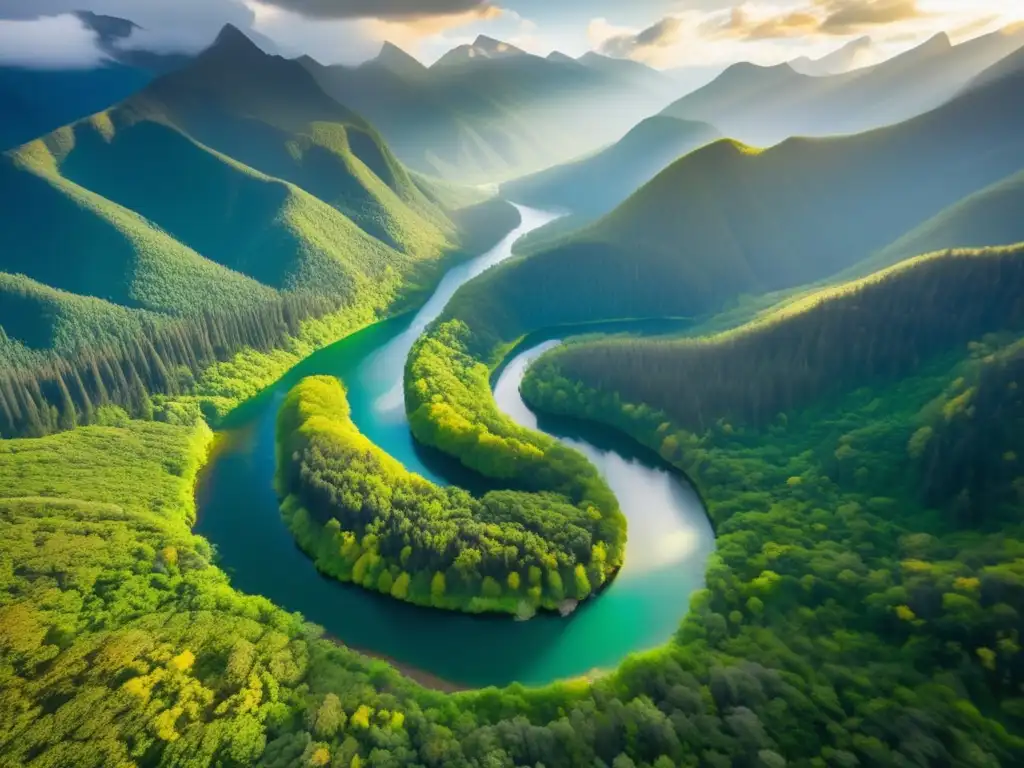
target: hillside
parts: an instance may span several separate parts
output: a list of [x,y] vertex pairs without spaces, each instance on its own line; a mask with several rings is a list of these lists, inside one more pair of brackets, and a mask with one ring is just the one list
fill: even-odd
[[1024,240],[1024,170],[969,196],[941,212],[854,268],[859,275],[883,268],[918,254],[947,249],[1010,245]]
[[587,153],[619,137],[640,119],[662,108],[677,93],[675,85],[661,74],[642,65],[630,66],[602,60],[573,61],[567,57],[540,58],[496,40],[482,37],[473,44],[456,48],[427,70],[394,46],[386,46],[377,58],[358,67],[323,66],[305,57],[302,61],[327,93],[367,117],[380,131],[404,163],[417,170],[433,175],[468,182],[489,182],[534,171]]
[[532,206],[561,209],[592,217],[606,213],[618,205],[673,161],[685,154],[721,137],[715,128],[707,124],[684,121],[664,116],[656,116],[644,120],[614,145],[590,157],[504,184],[500,190],[506,197]]
[[[700,434],[719,420],[754,426],[766,424],[778,415],[827,395],[916,374],[930,359],[991,333],[1024,331],[1024,244],[1007,248],[945,252],[917,257],[862,279],[817,291],[741,327],[708,337],[663,341],[609,339],[570,345],[546,357],[544,365],[554,366],[561,375],[608,395],[616,392],[624,402],[643,403],[666,414],[676,425]],[[534,384],[555,375],[538,371]]]
[[853,136],[824,139],[791,139],[764,152],[723,140],[689,154],[669,167],[609,215],[551,247],[497,268],[457,294],[448,310],[490,341],[516,339],[526,319],[539,326],[616,317],[707,314],[744,294],[758,294],[820,280],[857,263],[968,196],[1004,179],[1011,170],[1024,168],[1024,107],[1016,95],[1024,80],[1024,70],[968,92],[943,107],[899,125]]
[[791,136],[819,136],[854,133],[894,124],[942,105],[983,72],[1024,45],[1024,30],[1009,28],[953,46],[945,34],[937,35],[918,47],[879,64],[845,73],[825,76],[802,75],[787,63],[767,68],[745,63],[732,66],[713,82],[669,106],[664,113],[682,119],[710,122],[728,136],[759,146],[769,146]]
[[[127,354],[142,384],[162,393],[171,385],[162,368],[182,365],[197,377],[209,365],[248,347],[267,351],[283,344],[309,318],[337,312],[365,321],[431,284],[440,261],[464,248],[484,247],[507,222],[506,206],[472,207],[483,195],[410,174],[364,120],[328,97],[300,64],[266,54],[231,26],[185,68],[167,75],[120,104],[19,147],[0,157],[0,195],[22,203],[0,211],[0,289],[8,299],[1,320],[5,361],[30,359],[29,350],[60,353],[71,366],[89,366],[93,352],[119,366]],[[104,395],[135,390],[131,378],[107,381]],[[192,339],[204,351],[188,350],[170,338]]]

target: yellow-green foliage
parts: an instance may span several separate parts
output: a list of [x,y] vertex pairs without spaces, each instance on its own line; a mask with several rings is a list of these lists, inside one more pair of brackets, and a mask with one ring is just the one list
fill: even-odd
[[408,361],[405,379],[406,404],[411,428],[417,439],[456,457],[465,465],[489,477],[513,482],[536,492],[555,492],[587,511],[592,540],[607,547],[607,572],[614,572],[621,565],[626,537],[626,523],[614,495],[592,465],[580,454],[545,435],[521,427],[499,411],[490,392],[489,378],[490,370],[483,360],[496,354],[492,348],[483,353],[471,351],[475,334],[462,320],[448,320],[432,327],[415,345]]
[[[330,760],[337,765],[414,764],[431,754],[446,765],[543,762],[552,766],[653,760],[654,766],[687,765],[696,753],[720,756],[722,764],[761,761],[812,762],[827,755],[879,766],[904,762],[923,744],[949,753],[952,765],[1016,765],[1024,749],[1014,732],[1020,700],[1010,687],[984,715],[966,695],[1015,673],[1020,650],[1011,626],[1021,570],[1019,546],[1006,535],[941,537],[921,531],[914,502],[902,495],[904,447],[918,422],[897,407],[878,428],[877,392],[867,392],[833,410],[793,415],[780,447],[758,435],[681,436],[686,456],[674,458],[700,481],[719,530],[719,551],[679,633],[665,647],[628,658],[617,671],[530,690],[517,686],[446,696],[414,686],[389,667],[318,638],[316,629],[264,599],[240,595],[211,563],[211,547],[189,532],[194,474],[210,440],[206,428],[126,422],[124,427],[80,429],[46,438],[0,442],[0,714],[0,762],[12,765],[226,764],[288,766]],[[828,479],[836,422],[851,432],[867,471],[861,481]],[[454,588],[441,572],[430,575],[426,590],[441,599]],[[894,723],[915,722],[913,743],[888,736]],[[898,393],[894,403],[920,402],[921,386],[910,381],[911,399]],[[549,577],[532,565],[523,574],[531,586]],[[624,728],[648,737],[625,743],[618,738]],[[1009,602],[991,605],[991,593]],[[946,742],[952,729],[963,737]]]
[[[591,594],[590,572],[598,585],[610,577],[618,563],[608,563],[604,543],[595,539],[594,517],[589,504],[572,505],[567,498],[505,491],[490,493],[477,500],[458,488],[440,488],[412,473],[362,435],[352,421],[343,385],[331,377],[311,377],[296,385],[285,400],[278,418],[278,490],[287,497],[281,508],[301,547],[314,557],[318,568],[328,574],[417,604],[470,611],[521,612],[526,607],[555,609],[565,595],[562,572],[573,588],[569,595],[582,600]],[[543,588],[530,595],[518,595],[518,571],[543,566],[549,574]]]

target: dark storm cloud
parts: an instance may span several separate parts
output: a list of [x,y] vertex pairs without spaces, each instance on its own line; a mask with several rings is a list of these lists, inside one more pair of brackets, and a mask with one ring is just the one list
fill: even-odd
[[491,4],[488,0],[261,0],[266,4],[297,13],[309,18],[332,19],[372,18],[387,19],[414,19],[432,16],[454,15],[478,10],[484,12],[490,8]]

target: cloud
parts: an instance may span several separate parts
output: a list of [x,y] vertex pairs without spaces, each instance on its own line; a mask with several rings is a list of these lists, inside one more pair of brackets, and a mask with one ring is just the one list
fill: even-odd
[[30,19],[41,16],[56,16],[82,10],[129,19],[141,27],[122,45],[162,51],[196,52],[212,42],[220,28],[226,23],[231,23],[245,31],[252,30],[254,13],[240,0],[0,0],[0,19]]
[[701,25],[702,33],[713,38],[731,38],[747,40],[762,40],[796,38],[812,35],[846,36],[864,32],[876,27],[916,21],[929,16],[919,8],[917,0],[810,0],[810,4],[794,9],[766,9],[762,6],[749,3],[734,8],[726,13],[713,15]]
[[656,55],[658,50],[674,46],[681,41],[683,29],[683,19],[679,17],[669,16],[638,32],[613,27],[604,19],[596,19],[592,21],[588,33],[592,39],[599,38],[598,50],[607,55],[619,58],[633,58],[639,60],[647,60]]
[[926,15],[919,9],[917,0],[832,0],[822,3],[829,12],[820,27],[821,31],[832,34],[844,35],[858,32],[870,27],[920,19]]
[[702,30],[712,36],[736,37],[751,40],[761,40],[797,37],[817,32],[822,20],[820,16],[807,9],[803,9],[765,17],[754,16],[746,7],[740,6],[731,10],[725,17],[710,19],[702,25]]
[[265,0],[266,3],[308,18],[325,19],[352,19],[365,18],[413,20],[441,16],[451,16],[468,13],[487,14],[492,6],[488,0]]
[[69,14],[26,20],[0,20],[0,65],[44,69],[84,69],[94,67],[103,62],[106,57],[100,49],[97,34],[76,17]]

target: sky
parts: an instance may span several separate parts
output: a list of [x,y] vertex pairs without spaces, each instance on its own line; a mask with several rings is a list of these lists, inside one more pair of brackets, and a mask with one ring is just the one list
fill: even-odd
[[557,50],[576,56],[592,49],[615,57],[635,59],[659,68],[723,66],[740,60],[769,65],[801,56],[820,57],[856,38],[870,35],[877,59],[909,48],[943,30],[959,41],[1024,20],[1024,0],[0,0],[0,64],[59,67],[96,65],[103,57],[91,32],[69,13],[79,9],[128,18],[140,25],[127,45],[167,51],[197,51],[209,43],[223,24],[230,22],[245,31],[259,33],[285,55],[309,54],[324,63],[357,63],[374,56],[387,39],[429,64],[454,46],[471,42],[479,33],[498,38],[536,54]]

